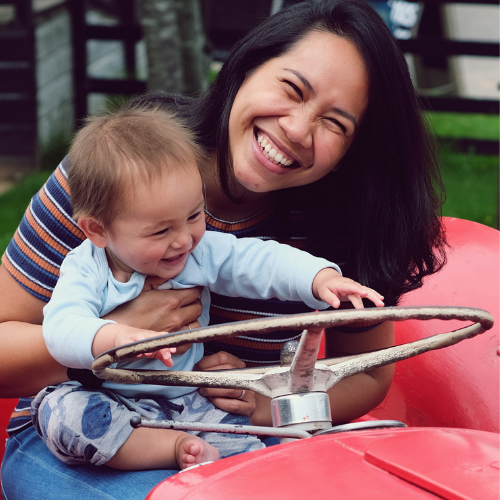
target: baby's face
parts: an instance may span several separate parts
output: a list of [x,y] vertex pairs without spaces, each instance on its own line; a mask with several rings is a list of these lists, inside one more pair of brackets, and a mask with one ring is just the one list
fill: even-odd
[[130,201],[124,214],[113,223],[113,233],[107,235],[108,239],[106,249],[113,274],[139,272],[143,274],[162,278],[166,281],[180,273],[184,267],[188,256],[198,244],[205,231],[204,200],[201,177],[196,167],[180,169],[176,172],[167,174],[148,185],[135,187],[135,195]]

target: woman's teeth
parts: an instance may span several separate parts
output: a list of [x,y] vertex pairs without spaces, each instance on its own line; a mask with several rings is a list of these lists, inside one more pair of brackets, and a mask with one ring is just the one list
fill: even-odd
[[279,152],[270,144],[266,138],[258,134],[257,136],[257,140],[265,156],[276,164],[280,164],[284,166],[290,166],[294,161],[287,158],[280,152]]

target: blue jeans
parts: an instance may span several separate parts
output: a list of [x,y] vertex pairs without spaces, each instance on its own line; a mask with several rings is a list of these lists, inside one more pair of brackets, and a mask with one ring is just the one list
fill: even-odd
[[[2,500],[9,500],[112,500],[143,500],[154,486],[177,472],[177,470],[121,471],[102,466],[87,465],[69,466],[60,461],[52,454],[36,432],[34,427],[30,427],[7,441],[6,448],[1,470]],[[277,438],[272,437],[263,440],[267,447],[278,444]]]
[[121,471],[102,466],[86,465],[68,466],[53,456],[32,426],[17,435],[7,440],[6,449],[1,470],[2,500],[48,500],[143,500],[154,486],[171,475],[175,474],[178,470]]

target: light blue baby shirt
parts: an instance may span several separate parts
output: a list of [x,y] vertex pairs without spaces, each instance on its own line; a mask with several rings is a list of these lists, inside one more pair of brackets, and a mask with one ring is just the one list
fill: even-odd
[[[322,268],[331,267],[340,272],[339,267],[335,264],[292,247],[272,241],[264,241],[254,238],[237,238],[230,234],[208,231],[189,256],[182,272],[159,288],[188,288],[200,285],[204,287],[201,297],[203,312],[198,320],[201,326],[207,326],[209,321],[210,291],[223,295],[260,299],[277,298],[281,300],[301,301],[315,309],[325,309],[329,305],[313,297],[312,290],[313,279]],[[94,336],[102,326],[114,321],[100,319],[118,306],[135,298],[141,293],[146,276],[135,272],[127,283],[118,282],[113,276],[108,264],[105,251],[87,240],[67,255],[61,266],[61,273],[51,299],[44,309],[43,335],[50,353],[62,365],[74,368],[90,369],[94,358],[91,351]],[[172,357],[175,366],[167,368],[160,360],[145,358],[118,364],[120,368],[190,371],[203,355],[203,344],[195,344],[183,355]],[[188,387],[172,387],[138,384],[128,385],[104,382],[103,387],[111,389],[126,397],[162,396],[172,399],[197,389]]]

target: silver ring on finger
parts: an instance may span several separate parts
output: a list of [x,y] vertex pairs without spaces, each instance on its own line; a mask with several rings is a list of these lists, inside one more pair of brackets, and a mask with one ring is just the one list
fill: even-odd
[[241,395],[237,398],[235,399],[241,400],[243,399],[246,391],[244,390],[243,389]]

